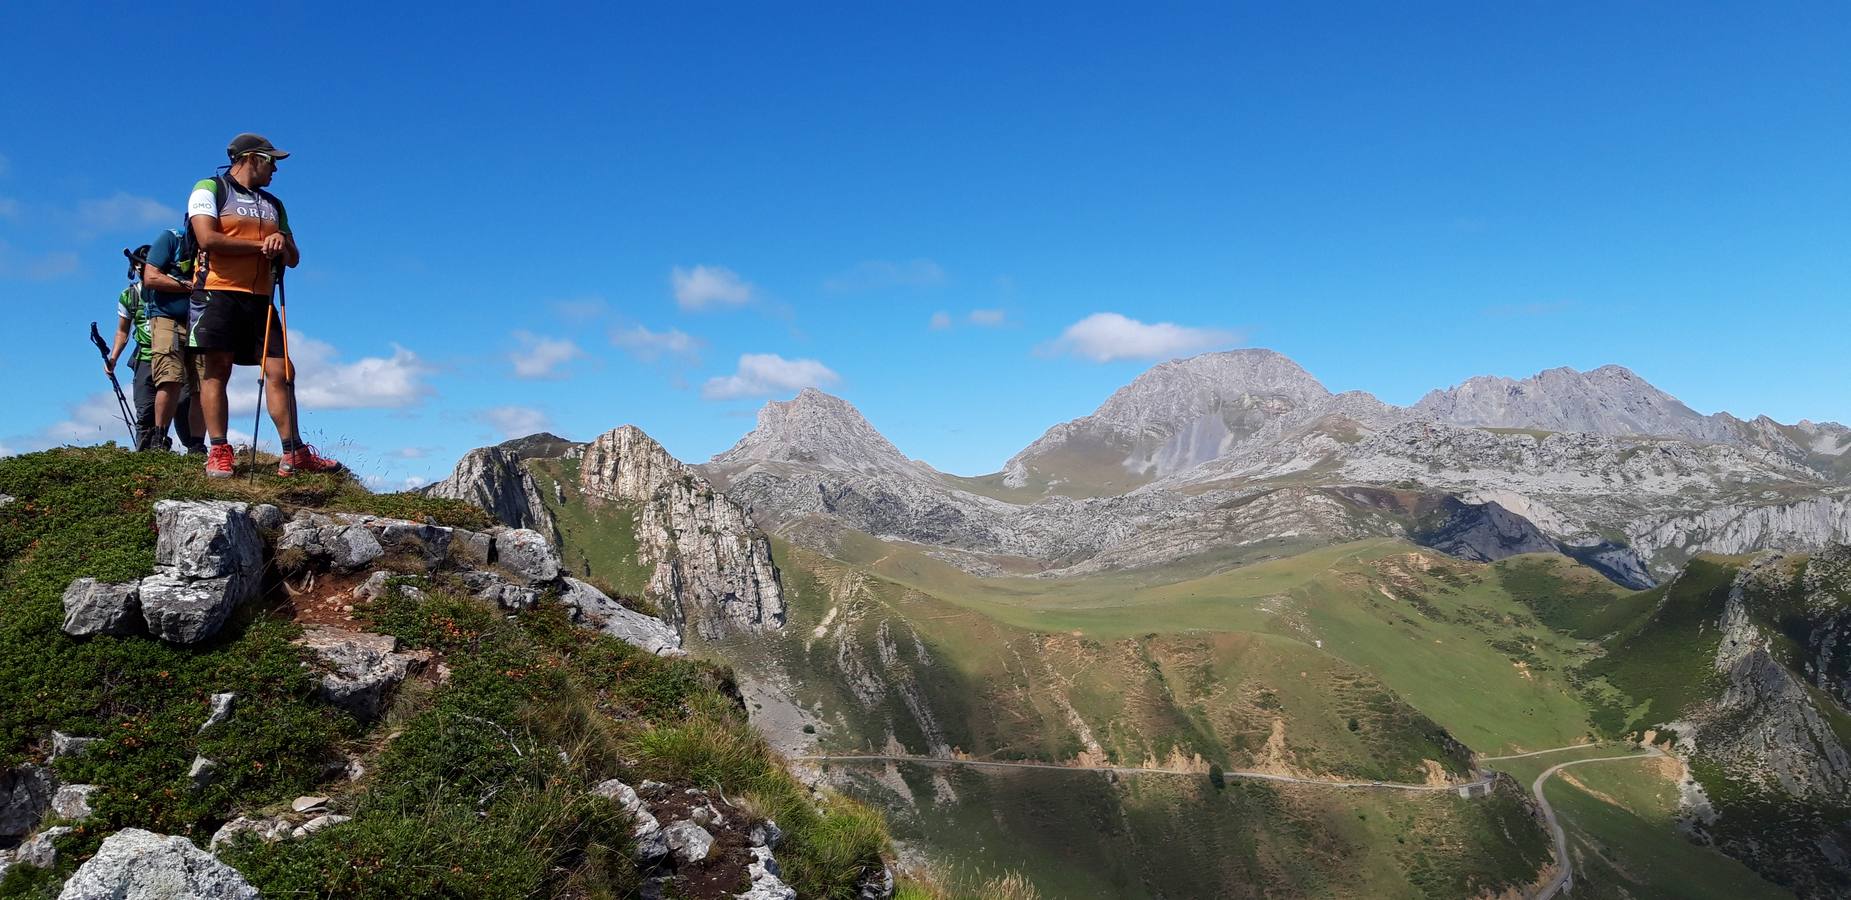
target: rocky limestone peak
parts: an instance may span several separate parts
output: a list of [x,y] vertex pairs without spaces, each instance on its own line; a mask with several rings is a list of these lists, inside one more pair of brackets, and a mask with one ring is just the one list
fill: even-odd
[[1700,440],[1733,441],[1738,438],[1729,424],[1715,417],[1702,415],[1622,366],[1605,365],[1584,373],[1568,367],[1551,368],[1521,380],[1498,376],[1477,376],[1449,389],[1431,391],[1413,407],[1413,412],[1452,424],[1479,427],[1529,428],[1552,431],[1620,435],[1679,437]]
[[1006,484],[1023,484],[1039,460],[1075,450],[1091,455],[1122,453],[1122,468],[1131,476],[1156,478],[1179,472],[1226,453],[1232,446],[1287,423],[1297,424],[1333,396],[1319,381],[1290,359],[1274,351],[1254,348],[1209,353],[1156,365],[1114,393],[1093,414],[1055,426],[1005,464]]
[[908,459],[849,402],[813,388],[804,388],[793,400],[768,402],[758,413],[756,427],[729,450],[712,458],[710,465],[730,469],[762,462],[784,462],[805,464],[840,473],[931,474],[925,465]]
[[499,446],[479,448],[468,452],[461,458],[448,478],[423,488],[419,491],[429,496],[467,501],[481,507],[508,527],[530,529],[549,535],[556,535],[554,521],[539,493],[539,488],[522,462],[536,447],[532,444],[513,447],[514,441]]
[[1156,365],[1110,396],[1091,416],[1103,422],[1135,428],[1153,425],[1181,425],[1246,397],[1281,399],[1300,409],[1326,400],[1332,395],[1316,378],[1290,359],[1272,350],[1253,348],[1208,353]]
[[770,543],[741,507],[716,490],[698,471],[676,459],[638,427],[625,425],[600,436],[583,449],[578,488],[590,502],[617,502],[634,508],[638,562],[653,567],[648,590],[661,599],[666,618],[679,629],[692,628],[710,640],[734,633],[775,629],[784,625],[786,610],[779,573],[772,562]]

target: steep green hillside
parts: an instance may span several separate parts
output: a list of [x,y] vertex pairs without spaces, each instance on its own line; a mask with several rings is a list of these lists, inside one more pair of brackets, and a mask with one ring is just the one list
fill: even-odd
[[1005,771],[854,764],[830,767],[857,795],[888,810],[897,839],[919,843],[978,871],[1017,866],[1051,898],[1340,897],[1465,897],[1498,892],[1527,884],[1549,856],[1545,835],[1534,826],[1515,786],[1506,783],[1489,799],[1463,800],[1449,794],[1413,795],[1233,781],[1217,790],[1206,777],[1147,775],[1110,779],[1097,773],[1023,770]]
[[[206,481],[195,461],[171,454],[134,454],[107,448],[67,448],[0,460],[0,646],[0,770],[46,761],[53,730],[100,739],[82,753],[48,762],[63,783],[94,785],[93,813],[56,841],[56,866],[13,865],[0,880],[0,897],[46,898],[113,833],[131,826],[182,836],[203,847],[219,826],[238,816],[288,816],[290,798],[311,793],[350,820],[293,840],[239,843],[221,853],[267,896],[519,898],[638,897],[644,888],[626,813],[589,789],[606,778],[661,779],[675,792],[694,787],[736,799],[735,818],[775,818],[788,835],[776,851],[786,879],[807,897],[852,897],[889,847],[882,819],[864,805],[799,785],[751,727],[723,665],[659,657],[572,623],[551,594],[517,615],[470,596],[448,562],[431,573],[397,577],[384,598],[354,604],[335,629],[388,634],[429,657],[379,721],[365,721],[318,698],[316,658],[296,643],[308,599],[341,603],[363,572],[284,583],[273,568],[266,571],[262,598],[241,606],[216,637],[181,647],[145,635],[70,637],[63,632],[61,595],[74,577],[127,581],[151,574],[156,500],[217,498],[408,517],[477,528],[490,524],[480,510],[453,501],[369,493],[350,480],[326,475]],[[228,722],[204,729],[209,696],[235,692]],[[732,896],[742,885],[729,881],[701,889],[675,882],[679,897]],[[188,769],[199,756],[217,762],[211,778],[196,779]]]

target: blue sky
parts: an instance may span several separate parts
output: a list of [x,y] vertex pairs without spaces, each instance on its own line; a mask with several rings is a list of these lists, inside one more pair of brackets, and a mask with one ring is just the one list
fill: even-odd
[[289,284],[307,434],[385,486],[443,476],[461,452],[537,426],[580,440],[635,422],[684,459],[705,460],[748,430],[756,406],[813,382],[851,400],[907,453],[960,475],[992,471],[1051,424],[1084,414],[1154,361],[1199,349],[1264,345],[1290,355],[1335,390],[1365,389],[1398,404],[1471,376],[1622,363],[1701,411],[1851,421],[1851,214],[1851,5],[1363,4],[1040,5],[664,4],[625,9],[447,4],[442,12],[256,5],[237,14],[19,3],[0,11],[11,45],[0,93],[0,292],[14,303],[0,374],[16,391],[0,415],[0,449],[115,437],[86,323],[107,318],[121,278],[120,250],[177,221],[189,185],[215,168],[231,135],[256,130],[294,153],[276,177],[305,257]]

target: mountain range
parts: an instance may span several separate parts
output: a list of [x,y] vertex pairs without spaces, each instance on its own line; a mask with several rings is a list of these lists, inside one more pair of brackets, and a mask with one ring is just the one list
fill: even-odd
[[[847,402],[811,388],[762,409],[756,428],[700,469],[770,525],[826,547],[836,527],[929,546],[937,556],[975,573],[1072,574],[1137,567],[1271,541],[1327,541],[1472,530],[1463,517],[1485,519],[1496,540],[1476,543],[1478,555],[1494,559],[1550,542],[1624,582],[1643,587],[1701,551],[1732,553],[1767,547],[1810,550],[1851,535],[1851,430],[1842,425],[1701,415],[1623,368],[1553,369],[1524,380],[1480,377],[1398,408],[1362,392],[1332,393],[1298,365],[1271,350],[1234,350],[1163,363],[1114,393],[1093,414],[1054,426],[990,476],[949,476],[904,455]],[[1448,521],[1430,521],[1446,497]]]

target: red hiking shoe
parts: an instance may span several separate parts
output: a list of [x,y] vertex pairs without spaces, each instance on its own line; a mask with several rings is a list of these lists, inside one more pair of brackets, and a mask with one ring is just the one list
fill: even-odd
[[210,446],[204,469],[206,476],[212,478],[225,478],[230,477],[234,474],[235,462],[235,453],[230,444],[215,444]]
[[286,477],[298,472],[313,474],[332,473],[342,471],[344,467],[340,462],[318,455],[312,446],[305,443],[300,445],[296,450],[286,452],[279,462],[276,475]]

